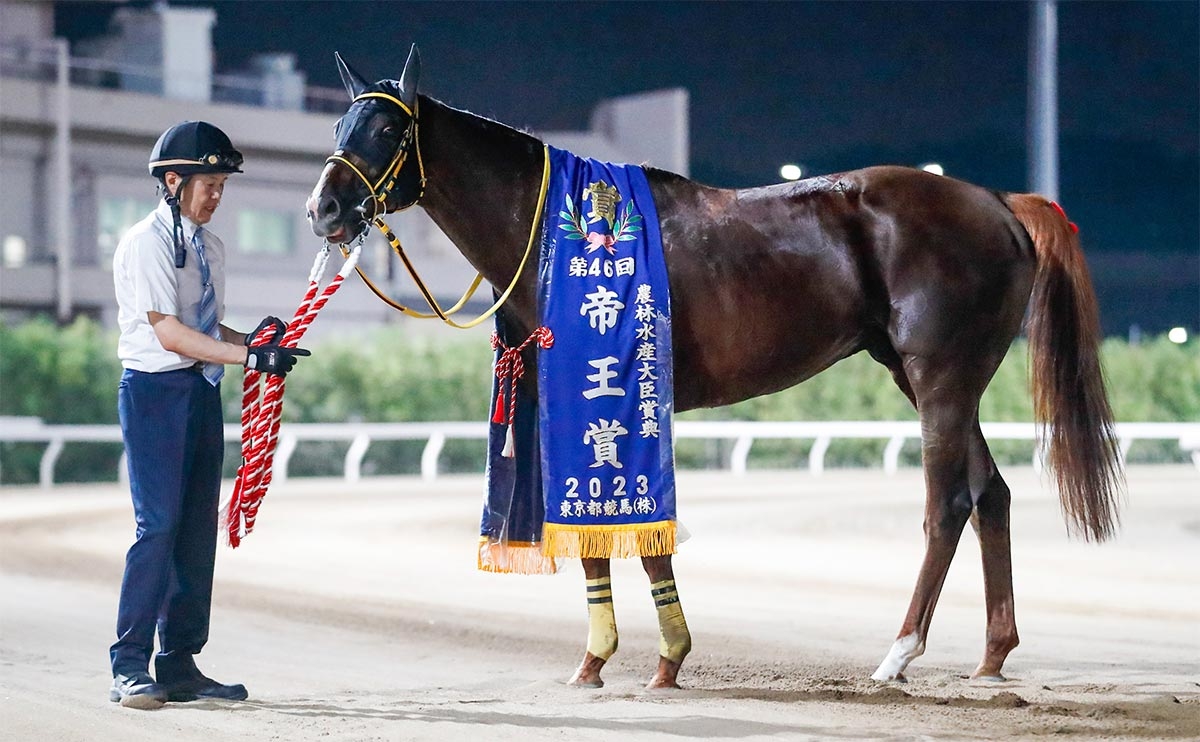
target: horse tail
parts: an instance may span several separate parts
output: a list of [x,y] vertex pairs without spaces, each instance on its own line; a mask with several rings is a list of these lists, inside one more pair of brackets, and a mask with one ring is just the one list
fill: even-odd
[[1099,353],[1100,333],[1098,306],[1075,226],[1058,205],[1035,194],[1007,194],[1005,202],[1033,240],[1037,261],[1028,319],[1032,393],[1040,446],[1047,451],[1047,463],[1053,472],[1068,529],[1088,540],[1102,541],[1114,534],[1118,519],[1118,499],[1125,482],[1111,408],[1104,385]]

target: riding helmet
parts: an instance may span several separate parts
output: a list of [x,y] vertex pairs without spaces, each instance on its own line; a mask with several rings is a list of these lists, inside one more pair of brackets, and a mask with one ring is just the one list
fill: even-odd
[[204,121],[185,121],[169,128],[159,138],[150,154],[149,169],[151,176],[161,179],[169,172],[176,172],[183,177],[199,173],[240,173],[244,157],[233,146],[227,135],[217,127]]

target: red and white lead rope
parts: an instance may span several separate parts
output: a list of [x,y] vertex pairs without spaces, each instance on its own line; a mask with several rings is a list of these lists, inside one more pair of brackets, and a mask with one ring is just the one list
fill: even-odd
[[[257,512],[272,480],[273,460],[281,424],[282,402],[285,385],[285,378],[247,368],[244,379],[241,422],[242,434],[242,460],[233,492],[225,516],[229,545],[235,549],[243,537],[253,530]],[[330,252],[328,247],[320,251],[310,272],[308,289],[279,343],[284,347],[294,348],[320,311],[354,269],[362,249],[356,245],[338,273],[321,292],[319,285],[326,268]],[[272,340],[276,329],[267,327],[251,341],[251,346],[260,346]]]

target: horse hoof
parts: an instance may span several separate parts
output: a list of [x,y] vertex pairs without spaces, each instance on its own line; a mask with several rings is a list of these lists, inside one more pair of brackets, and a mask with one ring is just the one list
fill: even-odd
[[1007,682],[1008,679],[1002,675],[997,673],[998,674],[974,675],[971,676],[971,681],[977,681],[990,684]]
[[675,689],[681,689],[681,687],[675,680],[671,679],[655,678],[650,681],[645,687],[646,690]]
[[604,683],[598,672],[590,670],[584,667],[580,667],[568,682],[568,685],[581,688],[590,688],[594,689],[603,687]]

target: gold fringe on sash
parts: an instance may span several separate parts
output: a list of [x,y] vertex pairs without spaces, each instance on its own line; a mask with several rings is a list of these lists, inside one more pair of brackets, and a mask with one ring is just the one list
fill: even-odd
[[671,555],[676,552],[676,521],[669,520],[642,524],[600,525],[575,525],[552,523],[544,523],[542,537],[542,553],[548,557],[597,558],[622,558]]
[[498,541],[485,537],[480,537],[478,555],[478,570],[497,573],[532,574],[554,574],[558,571],[555,559],[551,556],[544,555],[541,544],[532,542]]

